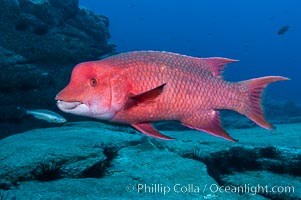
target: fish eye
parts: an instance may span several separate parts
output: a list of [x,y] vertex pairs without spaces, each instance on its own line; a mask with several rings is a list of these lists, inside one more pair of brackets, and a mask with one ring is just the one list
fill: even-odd
[[97,86],[98,82],[96,78],[91,78],[90,81],[90,85],[93,87]]

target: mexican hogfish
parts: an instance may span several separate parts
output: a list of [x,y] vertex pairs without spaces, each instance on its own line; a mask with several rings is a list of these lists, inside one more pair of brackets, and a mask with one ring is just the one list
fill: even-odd
[[112,56],[102,60],[80,63],[73,70],[70,82],[56,97],[58,107],[65,112],[99,119],[128,124],[143,133],[150,136],[163,139],[174,139],[160,133],[152,126],[151,122],[170,120],[180,121],[185,126],[205,132],[231,141],[235,141],[222,127],[219,112],[222,109],[234,110],[246,116],[260,126],[267,129],[274,129],[265,119],[261,103],[261,96],[264,88],[270,83],[289,79],[281,76],[268,76],[234,83],[223,80],[222,73],[225,65],[236,61],[231,59],[215,57],[209,58],[196,58],[173,53],[150,51],[137,51]]

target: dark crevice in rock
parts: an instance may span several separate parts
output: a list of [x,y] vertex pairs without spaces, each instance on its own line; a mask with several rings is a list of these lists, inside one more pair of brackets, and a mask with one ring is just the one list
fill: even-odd
[[37,165],[32,171],[27,174],[22,175],[12,179],[2,180],[1,181],[0,186],[0,190],[10,190],[14,187],[19,185],[21,181],[22,182],[35,180],[43,182],[46,181],[50,181],[57,180],[61,178],[63,178],[62,173],[63,173],[61,169],[62,165],[64,165],[65,161],[64,162],[62,161],[58,162],[51,160],[45,160]]
[[104,155],[108,158],[106,160],[95,163],[95,164],[83,171],[81,179],[82,178],[100,178],[104,177],[108,167],[110,167],[112,159],[113,160],[118,154],[118,150],[121,148],[113,147],[105,147],[103,151]]
[[260,157],[273,159],[277,159],[280,153],[278,149],[272,146],[267,146],[269,147],[261,148],[259,149],[259,153]]
[[[206,155],[201,154],[201,149],[195,149],[194,153],[189,155],[185,155],[185,157],[191,158],[202,162],[206,164],[208,174],[213,178],[214,178],[219,185],[230,184],[222,179],[223,175],[227,175],[231,174],[235,172],[254,171],[269,171],[278,174],[286,174],[296,176],[301,176],[301,155],[287,150],[281,150],[271,146],[266,147],[255,147],[251,148],[239,147],[233,147],[228,150],[224,150]],[[259,194],[271,199],[298,199],[294,196],[288,196],[288,194]],[[230,183],[234,186],[236,184]]]
[[[6,181],[2,182],[0,184],[0,190],[10,190],[12,186],[12,184],[10,182]],[[1,200],[1,197],[0,199]]]
[[101,178],[103,177],[105,172],[109,165],[109,164],[108,160],[104,160],[106,161],[101,161],[96,163],[90,167],[83,171],[81,179],[82,178]]
[[24,21],[20,21],[22,20],[18,21],[15,23],[15,29],[18,31],[24,31],[28,29],[29,28],[29,24]]
[[48,33],[48,29],[49,29],[47,25],[43,24],[38,24],[40,25],[36,25],[33,29],[33,33],[37,35],[44,35]]
[[219,152],[213,153],[206,157],[202,157],[198,149],[195,150],[192,158],[199,161],[204,162],[207,166],[208,174],[216,180],[220,184],[224,184],[220,177],[222,175],[226,174],[230,174],[234,172],[242,172],[248,170],[257,170],[260,166],[259,162],[257,161],[258,157],[256,153],[251,150],[253,149],[246,149],[243,147],[233,147],[228,150],[224,150]]
[[91,167],[91,165],[82,171],[78,169],[76,170],[77,172],[73,173],[69,170],[65,171],[74,163],[77,163],[89,159],[98,158],[100,154],[92,154],[87,157],[79,157],[67,160],[57,160],[49,159],[42,162],[37,165],[31,172],[18,177],[14,179],[1,180],[0,185],[0,190],[10,190],[20,184],[20,182],[32,181],[34,180],[42,182],[52,181],[57,180],[64,178],[74,178],[78,179],[85,178],[101,178],[108,175],[108,168],[111,167],[112,160],[118,156],[118,151],[122,148],[130,146],[135,146],[141,143],[138,141],[133,142],[129,142],[125,144],[101,144],[93,147],[96,148],[101,148],[106,159],[99,158],[99,162],[95,162]]
[[61,178],[61,164],[57,163],[53,161],[46,161],[42,163],[41,163],[31,172],[33,173],[31,173],[34,179],[40,181],[51,181],[56,180]]
[[[108,175],[108,168],[111,167],[111,164],[114,158],[115,159],[118,155],[118,151],[124,147],[135,146],[139,145],[141,143],[138,141],[132,141],[134,142],[130,142],[126,145],[117,147],[112,145],[106,145],[106,147],[104,147],[103,152],[107,159],[96,163],[92,166],[83,171],[81,179],[82,178],[101,178],[107,175]],[[94,146],[94,148],[102,147],[103,145],[104,144],[99,144],[101,145]]]
[[273,172],[279,174],[287,174],[297,176],[301,175],[300,163],[301,165],[301,155],[290,152],[282,152],[278,149],[274,147],[268,146],[270,147],[259,147],[251,148],[237,147],[233,147],[228,150],[219,151],[219,152],[212,153],[208,156],[202,156],[200,150],[196,149],[191,157],[196,160],[203,162],[207,165],[208,169],[208,173],[213,177],[218,179],[219,176],[225,174],[230,174],[234,172],[238,172],[260,170],[265,170]]
[[300,168],[301,164],[301,160],[300,158],[296,158],[296,160],[285,162],[287,163],[282,163],[281,161],[275,160],[265,160],[261,163],[263,163],[263,165],[262,169],[278,174],[287,174],[295,176],[301,176],[301,170]]

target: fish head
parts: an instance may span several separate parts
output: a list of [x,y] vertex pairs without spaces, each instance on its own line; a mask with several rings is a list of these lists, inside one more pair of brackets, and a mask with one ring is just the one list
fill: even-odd
[[55,99],[57,100],[57,107],[64,112],[73,114],[78,115],[91,117],[99,119],[108,120],[112,119],[118,110],[122,109],[122,105],[125,101],[125,95],[121,95],[126,91],[119,92],[121,88],[113,84],[121,83],[122,82],[120,77],[116,76],[116,69],[104,64],[100,61],[96,61],[94,62],[87,62],[79,64],[74,68],[72,72],[70,81],[68,85],[61,91],[57,95]]

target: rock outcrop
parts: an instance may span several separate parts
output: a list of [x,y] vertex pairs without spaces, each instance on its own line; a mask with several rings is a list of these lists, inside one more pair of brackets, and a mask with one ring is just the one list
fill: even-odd
[[51,126],[33,119],[18,110],[17,106],[29,109],[38,108],[49,109],[54,111],[58,111],[55,105],[54,97],[67,83],[72,69],[77,63],[90,60],[96,60],[104,56],[114,52],[114,45],[109,42],[110,35],[108,30],[109,22],[108,18],[104,16],[96,14],[84,8],[78,7],[78,0],[0,0],[0,68],[1,72],[0,77],[0,97],[1,101],[0,112],[0,125],[2,132],[0,138],[4,137],[11,134],[35,128]]
[[26,58],[28,62],[45,61],[52,61],[53,63],[68,62],[81,62],[79,61],[94,59],[113,50],[113,45],[109,44],[107,40],[110,36],[108,31],[109,21],[105,16],[97,15],[86,9],[78,7],[78,0],[24,0],[1,0],[0,16],[1,18],[0,28],[1,32],[0,42],[0,46]]
[[[0,140],[0,194],[9,199],[31,199],[35,197],[42,199],[57,199],[63,196],[67,199],[141,199],[165,198],[170,199],[218,199],[297,199],[301,197],[300,189],[301,185],[300,156],[300,138],[301,124],[279,125],[277,131],[270,132],[260,128],[252,128],[244,130],[236,129],[231,130],[233,137],[241,139],[238,143],[234,143],[192,130],[180,132],[176,131],[166,131],[165,134],[179,139],[174,141],[167,141],[150,138],[124,128],[93,122],[66,123],[62,128],[38,129],[15,135]],[[280,190],[287,186],[286,191],[278,192],[258,191],[257,185],[271,189],[276,185]],[[225,186],[231,187],[233,191],[224,191]],[[240,185],[241,192],[237,192]],[[244,191],[243,187],[249,191]]]

